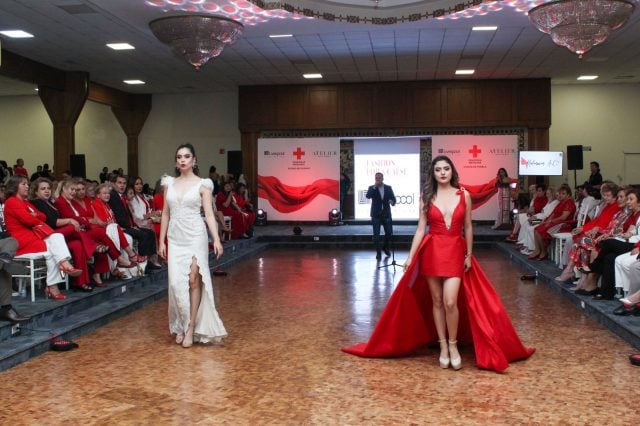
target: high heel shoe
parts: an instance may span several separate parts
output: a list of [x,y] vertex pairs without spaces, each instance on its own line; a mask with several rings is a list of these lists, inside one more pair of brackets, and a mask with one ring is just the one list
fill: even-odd
[[183,348],[188,348],[192,346],[193,344],[193,328],[194,327],[190,326],[189,327],[183,338],[182,345]]
[[[439,363],[441,368],[446,369],[449,367],[450,362],[450,358],[448,357],[443,357],[442,354],[439,358]],[[441,355],[442,353],[443,346],[447,351],[448,354],[448,348],[446,344],[446,339],[442,339],[444,340],[439,340],[439,341],[441,348]]]
[[82,269],[79,269],[74,267],[70,265],[70,267],[64,266],[63,264],[59,264],[59,269],[62,274],[65,274],[71,277],[76,277],[82,274]]
[[127,274],[123,272],[116,268],[112,271],[111,272],[111,276],[116,279],[121,280],[128,280],[132,278]]
[[55,300],[62,300],[66,299],[66,296],[59,292],[56,294],[53,293],[49,287],[46,287],[44,291],[47,298],[51,298]]
[[[458,370],[462,368],[461,358],[459,354],[456,358],[451,357],[450,362],[451,360],[451,365],[454,370]],[[456,352],[458,351],[457,346],[457,340],[449,340],[449,351],[450,353],[452,348],[455,348]]]

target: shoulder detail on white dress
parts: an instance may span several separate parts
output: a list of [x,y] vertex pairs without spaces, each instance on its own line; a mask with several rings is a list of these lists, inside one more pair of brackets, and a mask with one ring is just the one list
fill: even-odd
[[166,187],[167,186],[172,185],[175,179],[175,178],[166,174],[162,176],[161,181],[161,185]]
[[213,191],[214,187],[213,183],[210,178],[204,178],[206,179],[201,179],[201,186],[202,186],[212,191]]

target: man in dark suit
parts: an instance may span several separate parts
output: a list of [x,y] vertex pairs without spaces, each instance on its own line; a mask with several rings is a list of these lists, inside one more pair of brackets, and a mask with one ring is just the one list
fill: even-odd
[[376,251],[376,259],[381,260],[380,226],[383,226],[385,234],[382,248],[386,256],[390,256],[389,245],[391,237],[393,233],[392,228],[392,218],[390,206],[395,206],[396,202],[396,198],[394,194],[391,186],[383,184],[383,174],[379,172],[375,174],[375,184],[369,187],[365,198],[371,199],[371,204],[370,217],[372,218],[373,232],[373,240]]
[[116,221],[125,232],[138,242],[138,254],[150,258],[145,269],[150,270],[157,269],[161,267],[158,263],[156,241],[154,230],[143,228],[138,228],[135,224],[127,203],[125,193],[127,185],[127,176],[117,175],[113,181],[113,188],[110,195],[109,204],[114,213]]

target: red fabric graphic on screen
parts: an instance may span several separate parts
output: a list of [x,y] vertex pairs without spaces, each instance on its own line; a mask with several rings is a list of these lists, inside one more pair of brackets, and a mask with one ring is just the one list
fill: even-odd
[[[472,202],[472,209],[476,209],[481,206],[485,204],[491,197],[497,193],[498,189],[496,186],[496,178],[494,178],[486,183],[478,185],[470,185],[462,183],[459,183],[459,186],[464,188],[470,194]],[[518,179],[511,179],[512,183],[516,183]]]
[[315,181],[309,185],[297,187],[284,184],[277,178],[273,176],[258,176],[258,197],[268,200],[275,209],[282,213],[288,213],[296,211],[302,208],[308,204],[317,196],[322,194],[336,200],[339,200],[339,182],[335,179],[320,179]]

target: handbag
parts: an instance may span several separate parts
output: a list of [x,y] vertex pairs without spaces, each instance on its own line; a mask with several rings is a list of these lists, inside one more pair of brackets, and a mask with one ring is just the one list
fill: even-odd
[[43,224],[37,225],[32,228],[32,230],[37,237],[41,239],[45,239],[51,235],[55,232],[50,226],[44,223]]

